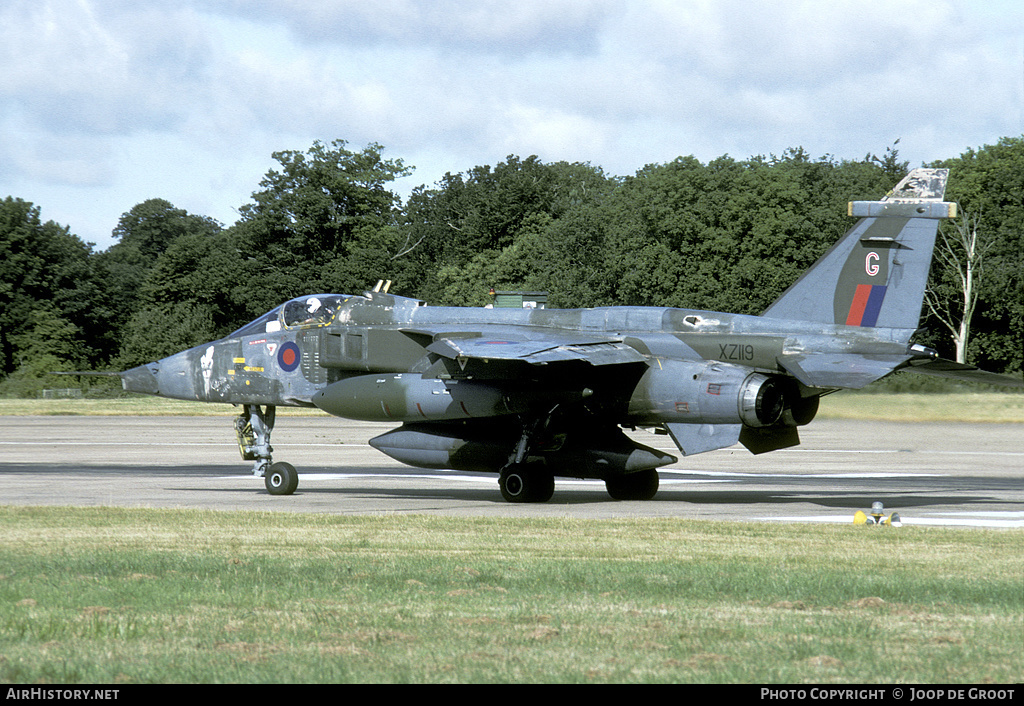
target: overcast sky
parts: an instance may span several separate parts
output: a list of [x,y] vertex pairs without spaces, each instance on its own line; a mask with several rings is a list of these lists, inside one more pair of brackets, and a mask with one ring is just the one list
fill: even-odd
[[36,203],[42,214],[104,250],[121,214],[148,198],[165,198],[181,208],[231,225],[267,170],[277,166],[270,153],[343,138],[355,150],[375,141],[416,170],[394,186],[400,193],[479,165],[495,165],[510,154],[590,163],[618,176],[691,153],[704,162],[726,154],[740,159],[802,146],[815,158],[859,159],[899,141],[900,156],[915,166],[1024,133],[1024,2],[985,0],[727,0],[3,0],[0,4],[0,198],[10,195]]

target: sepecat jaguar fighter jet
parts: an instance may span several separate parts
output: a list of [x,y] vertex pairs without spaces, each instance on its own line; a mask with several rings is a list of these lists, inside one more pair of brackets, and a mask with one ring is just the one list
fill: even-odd
[[760,316],[657,307],[618,307],[558,310],[436,307],[377,288],[361,295],[317,294],[292,299],[224,338],[118,374],[126,390],[166,397],[241,405],[235,424],[242,452],[271,494],[293,494],[299,480],[293,465],[273,461],[270,441],[277,406],[317,407],[330,414],[358,420],[392,421],[400,426],[369,441],[372,446],[398,461],[418,467],[497,473],[501,496],[511,502],[546,502],[553,494],[555,476],[602,479],[614,499],[651,499],[658,490],[658,468],[678,460],[673,456],[635,442],[622,429],[644,427],[669,434],[683,456],[741,444],[756,454],[798,445],[798,428],[813,421],[822,395],[843,388],[861,388],[899,369],[1006,384],[1021,382],[941,359],[934,351],[914,344],[938,223],[955,215],[955,205],[943,201],[948,170],[915,169],[879,202],[851,202],[848,213],[861,220]]

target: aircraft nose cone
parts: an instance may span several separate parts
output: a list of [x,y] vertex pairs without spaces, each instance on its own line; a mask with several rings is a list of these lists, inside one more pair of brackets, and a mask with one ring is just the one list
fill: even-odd
[[157,369],[156,373],[160,395],[180,399],[205,399],[197,394],[203,392],[202,388],[197,389],[197,376],[200,377],[199,384],[205,379],[209,379],[208,371],[204,371],[201,362],[196,359],[195,349],[190,349],[162,359],[155,365]]
[[196,399],[193,370],[195,366],[191,363],[188,350],[120,373],[123,389],[127,391],[180,399]]

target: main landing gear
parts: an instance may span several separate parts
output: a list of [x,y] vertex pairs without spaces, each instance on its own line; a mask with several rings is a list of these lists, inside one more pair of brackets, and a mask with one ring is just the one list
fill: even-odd
[[655,468],[630,474],[607,477],[605,481],[607,491],[612,498],[618,500],[652,500],[659,489],[659,476]]
[[556,404],[547,414],[523,422],[521,435],[508,461],[502,468],[498,475],[498,487],[507,502],[547,502],[555,492],[555,476],[542,461],[526,461],[531,449],[537,447],[558,407]]
[[554,490],[554,476],[546,468],[543,463],[514,463],[507,466],[499,473],[499,485],[502,496],[507,502],[547,502],[552,497]]
[[538,417],[531,421],[524,422],[521,437],[508,461],[499,474],[499,489],[504,499],[508,502],[522,503],[529,502],[547,502],[552,497],[554,490],[554,477],[543,462],[528,462],[527,457],[531,449],[537,445],[558,406],[557,405],[545,415]]
[[617,426],[605,423],[586,427],[587,419],[581,425],[561,419],[552,423],[558,409],[557,405],[548,412],[522,421],[522,431],[504,466],[499,470],[499,490],[506,501],[515,503],[546,502],[552,497],[554,489],[553,469],[561,469],[565,475],[603,479],[610,497],[617,500],[652,500],[659,490],[659,477],[656,467],[676,461],[674,457],[636,443],[627,438]]
[[264,478],[267,491],[273,495],[289,495],[295,492],[298,484],[298,475],[293,465],[283,462],[273,463],[270,437],[275,423],[276,409],[274,405],[268,405],[264,408],[258,405],[243,405],[243,411],[235,420],[235,428],[240,450],[243,460],[255,461],[252,470],[253,475]]

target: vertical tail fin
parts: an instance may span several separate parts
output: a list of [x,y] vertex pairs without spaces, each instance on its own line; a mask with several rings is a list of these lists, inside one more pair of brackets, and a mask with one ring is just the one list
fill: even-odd
[[955,217],[956,205],[943,201],[948,169],[913,169],[881,202],[850,202],[849,215],[862,217],[849,231],[762,314],[767,317],[854,326],[913,329],[918,327],[939,219]]

